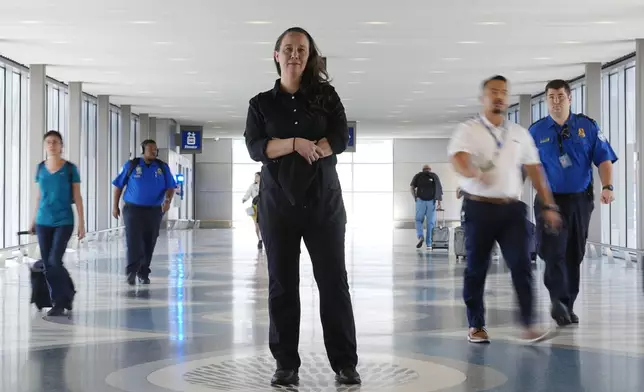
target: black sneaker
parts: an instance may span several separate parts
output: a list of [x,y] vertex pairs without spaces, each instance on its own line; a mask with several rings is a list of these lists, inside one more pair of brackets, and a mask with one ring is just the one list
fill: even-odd
[[274,374],[271,380],[271,385],[278,385],[282,386],[297,385],[299,382],[299,378],[298,371],[296,370],[282,369],[278,369]]
[[150,284],[150,280],[149,277],[139,277],[139,282],[144,285],[148,285]]
[[579,318],[574,312],[570,311],[570,319],[572,324],[579,324]]
[[354,367],[348,367],[343,369],[336,373],[335,379],[339,384],[346,385],[354,385],[361,384],[361,379],[359,374]]
[[127,275],[127,282],[130,286],[134,286],[136,283],[136,273],[132,272]]
[[65,307],[55,306],[48,311],[46,315],[49,317],[53,317],[64,316],[65,314]]
[[418,237],[418,241],[416,245],[416,248],[419,249],[421,248],[424,242],[424,238],[422,237]]
[[261,240],[259,240],[257,245],[257,249],[260,250],[264,249],[263,248],[263,241]]
[[558,301],[553,301],[551,309],[551,317],[556,321],[557,325],[561,327],[570,325],[572,323],[570,314],[567,308],[562,302]]

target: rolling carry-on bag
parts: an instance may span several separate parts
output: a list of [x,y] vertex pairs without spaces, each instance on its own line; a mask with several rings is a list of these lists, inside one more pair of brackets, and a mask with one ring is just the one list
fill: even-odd
[[466,258],[465,235],[464,227],[460,226],[454,229],[454,252],[456,257],[459,261]]
[[531,261],[536,262],[537,258],[537,254],[536,231],[536,225],[527,219],[526,220],[528,228],[527,231],[529,240],[528,245],[529,252]]
[[[32,292],[31,297],[31,302],[35,305],[38,310],[42,310],[44,308],[49,308],[53,306],[51,299],[50,289],[46,279],[45,268],[42,260],[38,260],[30,265],[30,280]],[[68,274],[68,284],[71,285],[72,293],[75,293],[75,286],[70,276]],[[33,233],[26,231],[22,231],[18,233],[19,240],[22,235],[29,235]]]
[[[35,305],[38,310],[42,310],[44,308],[52,307],[51,298],[48,284],[47,283],[44,271],[44,265],[42,260],[38,260],[32,264],[28,263],[30,271],[30,280],[32,292],[31,295],[31,303]],[[21,236],[33,234],[28,231],[22,231],[17,233],[19,242],[19,245]]]
[[444,209],[436,209],[437,218],[443,217],[441,219],[437,219],[437,225],[433,228],[432,233],[432,243],[431,245],[433,249],[449,249],[449,228],[446,226],[445,211]]

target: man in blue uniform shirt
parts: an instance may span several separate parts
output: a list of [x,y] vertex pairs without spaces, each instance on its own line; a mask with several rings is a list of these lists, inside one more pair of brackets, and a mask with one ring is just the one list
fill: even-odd
[[[571,100],[571,92],[569,84],[562,80],[553,80],[547,84],[545,91],[549,112],[549,116],[534,123],[530,128],[555,199],[560,209],[563,223],[560,229],[556,231],[550,230],[541,220],[537,219],[537,240],[539,245],[539,255],[546,262],[544,282],[549,291],[552,302],[551,315],[560,326],[579,323],[579,319],[573,310],[574,303],[579,292],[580,276],[580,266],[584,257],[589,224],[594,205],[593,176],[593,164],[598,167],[602,185],[601,202],[607,204],[613,202],[612,167],[617,159],[616,155],[595,121],[582,114],[574,114],[570,112]],[[539,217],[541,208],[540,204],[535,200],[535,216]]]
[[149,277],[151,260],[159,232],[163,214],[169,209],[176,187],[176,183],[168,165],[157,158],[157,147],[154,140],[146,140],[141,144],[143,156],[126,162],[120,173],[112,182],[114,186],[113,203],[113,216],[118,219],[120,215],[119,201],[126,187],[123,198],[125,203],[123,213],[125,222],[128,264],[126,271],[128,284],[135,285],[137,275],[141,283],[146,284],[150,283]]

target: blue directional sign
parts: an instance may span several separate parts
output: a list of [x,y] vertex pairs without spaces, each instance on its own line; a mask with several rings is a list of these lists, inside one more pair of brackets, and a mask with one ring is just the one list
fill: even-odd
[[349,137],[348,143],[345,152],[355,152],[356,150],[356,134],[357,122],[355,121],[348,121],[347,123],[348,127]]
[[202,133],[203,131],[201,127],[182,127],[180,133],[180,152],[183,154],[197,154],[202,152]]

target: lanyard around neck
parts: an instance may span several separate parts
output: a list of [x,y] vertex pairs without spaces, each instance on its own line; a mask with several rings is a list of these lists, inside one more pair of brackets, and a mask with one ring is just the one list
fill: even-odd
[[483,125],[494,140],[496,144],[496,150],[494,154],[496,158],[500,153],[501,149],[502,149],[506,139],[507,133],[507,128],[504,123],[501,128],[502,128],[502,137],[499,139],[495,134],[492,129],[485,121],[481,115],[479,115],[479,122]]

